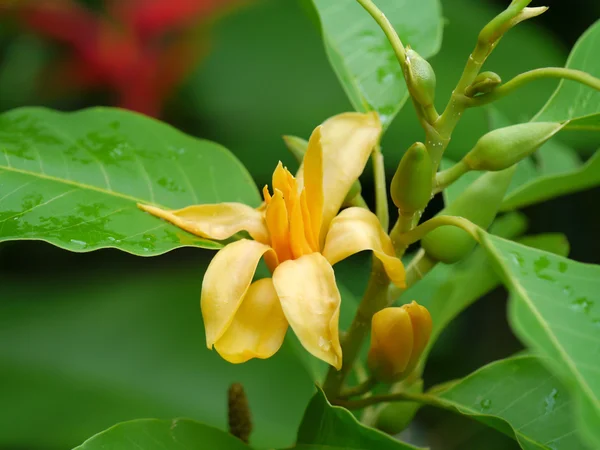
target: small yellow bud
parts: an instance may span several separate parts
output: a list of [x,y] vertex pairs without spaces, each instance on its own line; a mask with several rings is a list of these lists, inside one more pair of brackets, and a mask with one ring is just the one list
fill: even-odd
[[372,373],[379,381],[389,383],[400,380],[409,374],[416,366],[422,353],[428,342],[431,333],[432,325],[431,317],[427,309],[413,301],[412,303],[398,307],[389,307],[378,312],[372,317],[371,344],[368,355],[368,365]]
[[433,104],[435,96],[436,76],[434,71],[430,64],[415,51],[411,48],[407,48],[406,53],[406,62],[405,79],[411,95],[417,102],[423,106],[428,106]]

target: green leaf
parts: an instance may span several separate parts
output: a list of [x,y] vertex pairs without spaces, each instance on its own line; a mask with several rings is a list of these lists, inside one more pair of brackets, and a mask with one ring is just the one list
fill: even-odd
[[597,152],[582,166],[568,172],[540,176],[521,185],[508,193],[503,202],[502,209],[504,211],[512,210],[540,202],[563,195],[569,194],[591,188],[600,185],[600,152]]
[[240,440],[221,430],[187,419],[160,420],[156,419],[141,419],[118,424],[92,437],[73,450],[130,450],[134,448],[149,450],[201,450],[210,448],[216,450],[241,450],[250,448]]
[[227,391],[231,383],[241,382],[246,390],[254,424],[251,445],[264,448],[292,446],[304,410],[314,392],[313,382],[287,341],[273,358],[232,365],[206,347],[199,301],[201,280],[207,263],[205,252],[194,252],[200,259],[186,261],[187,266],[174,264],[175,259],[161,257],[152,261],[155,269],[133,272],[116,269],[90,272],[87,276],[68,274],[63,276],[34,273],[25,281],[0,275],[2,298],[0,305],[0,398],[6,407],[0,408],[0,448],[15,449],[52,448],[61,449],[72,448],[91,436],[119,422],[146,417],[187,417],[226,430]]
[[164,124],[137,114],[116,109],[96,108],[73,113],[61,113],[39,108],[21,108],[0,115],[0,241],[24,239],[44,240],[65,249],[80,252],[112,247],[134,254],[147,256],[160,254],[182,246],[193,246],[216,249],[222,245],[189,234],[138,209],[136,203],[140,202],[170,208],[179,208],[193,204],[233,201],[259,205],[258,192],[249,174],[234,156],[218,144],[190,137]]
[[363,425],[347,410],[341,407],[330,405],[322,391],[318,390],[308,405],[298,432],[296,449],[327,450],[343,449],[370,450],[408,450],[417,448],[393,438],[377,430]]
[[510,358],[490,364],[440,390],[433,388],[432,392],[441,405],[473,417],[477,420],[506,434],[515,437],[523,449],[530,450],[551,449],[578,450],[588,448],[579,439],[572,413],[572,399],[566,387],[549,372],[537,357],[530,356]]
[[[372,17],[354,0],[313,0],[321,22],[324,43],[330,62],[355,109],[362,111],[374,110],[378,112],[385,127],[392,121],[408,97],[408,93],[399,63],[389,41]],[[438,0],[424,0],[418,3],[400,2],[393,0],[377,0],[377,5],[386,16],[397,32],[404,45],[411,45],[424,59],[434,55],[440,49],[442,34],[442,24],[441,7]]]
[[482,243],[497,265],[500,273],[511,294],[509,310],[509,320],[516,334],[530,347],[553,362],[551,367],[575,393],[579,420],[591,442],[600,446],[600,359],[597,352],[600,347],[600,308],[595,304],[600,288],[600,266],[584,264],[482,233]]
[[[572,120],[564,129],[577,129],[600,130],[600,92],[582,84],[572,81],[562,80],[556,90],[544,106],[532,120],[537,121],[557,121]],[[600,61],[597,56],[600,51],[600,20],[594,23],[579,39],[573,48],[567,61],[566,67],[584,71],[596,77],[600,77]]]

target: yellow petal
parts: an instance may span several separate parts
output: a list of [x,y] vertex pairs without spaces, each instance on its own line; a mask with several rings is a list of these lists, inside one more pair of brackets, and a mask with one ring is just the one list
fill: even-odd
[[266,220],[270,235],[272,248],[274,249],[280,261],[290,260],[292,256],[290,244],[290,230],[288,212],[281,191],[275,189],[274,194],[271,198],[266,210]]
[[207,204],[190,206],[182,209],[169,211],[148,205],[137,204],[139,208],[156,216],[168,221],[185,230],[201,237],[218,240],[226,239],[241,231],[247,231],[253,239],[264,243],[268,242],[268,233],[262,212],[241,203],[220,203],[216,204]]
[[255,241],[243,239],[227,245],[216,254],[206,271],[202,285],[201,298],[201,309],[205,327],[207,345],[210,350],[214,343],[224,334],[231,323],[247,292],[261,257],[267,252],[272,253],[272,249],[268,246]]
[[342,364],[342,352],[339,339],[339,316],[341,299],[335,280],[333,269],[326,259],[320,253],[315,253],[284,262],[277,267],[273,274],[273,282],[281,303],[286,318],[302,344],[310,353],[332,365],[339,370]]
[[[310,222],[310,230],[313,238],[319,246],[323,211],[323,158],[321,142],[321,125],[315,129],[310,138],[303,162],[305,172],[304,181],[304,189]],[[308,225],[307,221],[304,222]]]
[[325,245],[322,253],[332,265],[356,253],[366,250],[372,250],[374,254],[382,263],[391,281],[399,287],[405,287],[405,271],[402,262],[396,257],[391,240],[382,228],[378,219],[373,213],[363,208],[353,207],[344,210],[337,216],[332,221],[327,235]]
[[[345,113],[332,117],[322,124],[320,128],[323,178],[323,207],[322,230],[326,230],[329,224],[340,208],[344,199],[354,182],[361,174],[372,150],[377,143],[381,132],[381,125],[377,113]],[[300,185],[304,185],[308,180],[303,163],[297,176]],[[325,232],[321,231],[321,238],[323,241]]]
[[254,358],[266,359],[278,351],[282,344],[288,327],[288,323],[283,313],[280,302],[271,279],[267,278],[259,280],[251,284],[233,320],[221,338],[215,342],[215,349],[224,359],[232,363],[242,363]]

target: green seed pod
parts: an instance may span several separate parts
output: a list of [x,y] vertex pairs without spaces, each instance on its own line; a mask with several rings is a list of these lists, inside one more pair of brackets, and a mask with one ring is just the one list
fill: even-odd
[[[510,184],[516,165],[503,171],[486,173],[477,179],[450,204],[441,211],[438,215],[448,215],[464,217],[480,227],[487,229],[494,219],[501,205],[504,195]],[[431,258],[449,264],[456,262],[466,256],[475,247],[475,241],[466,231],[454,226],[446,225],[437,228],[426,235],[421,242],[422,247]]]
[[424,144],[419,141],[410,147],[402,158],[391,183],[390,193],[394,203],[403,214],[410,215],[417,211],[424,209],[431,198],[433,186],[433,165],[430,157]]
[[[284,135],[283,138],[286,146],[298,162],[301,165],[308,146],[308,141],[299,137],[288,135]],[[344,200],[343,205],[348,206],[354,205],[357,197],[361,196],[362,188],[360,181],[357,178],[354,182]],[[361,203],[365,203],[363,199]]]
[[428,106],[433,104],[435,96],[436,80],[436,76],[434,71],[430,64],[415,51],[411,48],[407,48],[406,53],[406,60],[405,77],[408,88],[412,96],[417,102],[423,106]]
[[478,94],[483,94],[488,93],[495,89],[502,81],[499,75],[490,71],[486,71],[488,72],[483,72],[478,75],[473,82],[465,91],[465,96],[472,97]]
[[530,122],[493,130],[481,137],[473,148],[462,160],[473,170],[499,171],[510,167],[531,154],[560,130],[567,123],[551,122]]

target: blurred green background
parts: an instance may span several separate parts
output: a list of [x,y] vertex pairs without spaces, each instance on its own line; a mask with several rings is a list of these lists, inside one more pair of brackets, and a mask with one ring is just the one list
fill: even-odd
[[[82,442],[85,438],[119,421],[140,417],[190,417],[224,428],[227,386],[237,380],[245,384],[255,416],[254,444],[264,447],[292,445],[296,428],[313,389],[310,378],[295,356],[296,349],[289,343],[273,359],[232,366],[206,350],[198,302],[202,275],[212,253],[196,249],[183,249],[147,260],[108,249],[89,254],[72,254],[38,242],[9,242],[0,244],[0,449],[15,450],[67,449]],[[267,183],[278,160],[295,169],[296,163],[286,151],[280,138],[284,133],[307,137],[314,127],[329,116],[351,108],[329,65],[307,0],[261,0],[231,6],[226,11],[209,12],[194,25],[190,39],[200,39],[202,55],[164,100],[160,118],[189,133],[219,142],[236,154],[261,186]],[[70,48],[45,38],[0,7],[0,111],[27,105],[41,105],[64,110],[115,103],[114,93],[102,87],[88,90],[49,89],[45,77]],[[569,50],[579,35],[600,15],[600,2],[586,0],[552,1],[548,13],[515,29],[504,38],[486,66],[506,79],[535,67],[563,65]],[[505,321],[505,294],[500,289],[468,309],[445,332],[432,354],[425,376],[427,385],[465,375],[483,364],[520,350]],[[438,78],[437,98],[441,106],[447,98],[481,27],[508,1],[474,0],[443,0],[442,4],[446,21],[442,50],[431,61]],[[594,233],[597,227],[596,189],[526,209],[531,232],[562,231],[570,238],[572,259],[599,263],[600,243]],[[450,414],[424,409],[404,437],[415,443],[438,449],[468,449],[513,448],[515,444],[497,433]],[[423,136],[409,104],[393,122],[383,142],[387,173],[392,173],[405,148]],[[541,107],[557,83],[542,80],[497,105],[513,121],[525,121]],[[448,151],[451,156],[463,154],[487,128],[485,112],[472,109],[460,124]],[[584,156],[595,150],[584,137],[573,144]],[[372,202],[369,171],[364,171],[364,198]],[[102,2],[89,0],[88,6],[102,15]],[[433,215],[442,202],[437,198],[426,214]],[[350,262],[365,270],[360,256]]]

